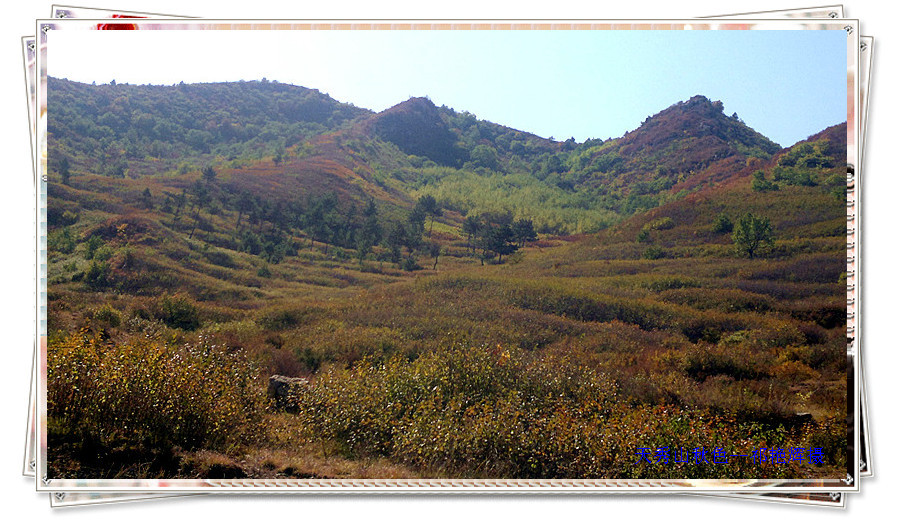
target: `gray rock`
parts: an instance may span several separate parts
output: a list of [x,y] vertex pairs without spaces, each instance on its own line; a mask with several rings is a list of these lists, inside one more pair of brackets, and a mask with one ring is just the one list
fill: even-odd
[[308,384],[308,380],[300,377],[288,377],[280,375],[274,375],[270,377],[267,392],[268,397],[274,400],[277,408],[283,410],[293,412],[298,412],[298,407],[291,395],[299,388]]

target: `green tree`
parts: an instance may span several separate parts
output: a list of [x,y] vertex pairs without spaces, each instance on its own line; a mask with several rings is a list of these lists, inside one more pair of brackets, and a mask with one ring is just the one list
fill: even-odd
[[512,229],[509,224],[504,224],[490,228],[484,244],[488,250],[498,254],[498,263],[502,263],[502,257],[513,253],[518,250],[518,245],[514,243],[514,237]]
[[568,170],[567,166],[563,162],[561,158],[555,154],[551,154],[544,159],[541,166],[541,172],[546,175],[557,173],[563,173]]
[[153,209],[153,198],[149,188],[146,187],[143,191],[141,195],[141,200],[142,206],[148,209]]
[[746,255],[752,259],[761,251],[772,246],[775,240],[771,224],[768,218],[756,216],[749,212],[738,220],[733,231],[732,238],[740,254]]
[[532,220],[528,219],[519,219],[512,225],[512,230],[514,238],[519,247],[523,247],[527,242],[531,242],[537,240],[537,234]]
[[201,212],[202,208],[210,204],[212,198],[210,192],[207,187],[196,182],[193,188],[193,201],[195,214],[194,217],[195,222],[194,223],[189,236],[189,239],[193,238],[194,233],[201,220]]
[[483,250],[482,259],[493,258],[493,254],[498,257],[498,263],[502,263],[502,257],[518,251],[519,247],[515,242],[515,238],[512,227],[513,219],[511,212],[503,213],[484,213],[481,218],[481,227],[477,237],[478,245]]
[[358,244],[366,244],[369,249],[373,246],[379,244],[383,236],[383,231],[379,221],[378,212],[374,199],[369,199],[363,214],[364,222],[358,234]]
[[183,188],[182,192],[175,199],[174,222],[175,225],[178,222],[181,215],[185,206],[188,201],[187,189]]
[[96,235],[92,235],[85,243],[85,260],[91,260],[94,258],[95,254],[104,244],[103,239]]
[[255,203],[250,192],[243,190],[238,193],[233,199],[232,204],[237,213],[237,220],[234,228],[236,233],[239,231],[243,214],[250,214],[254,208]]
[[356,246],[356,255],[360,266],[363,264],[365,258],[370,254],[372,245],[363,237],[359,237]]
[[202,170],[201,175],[203,180],[209,183],[214,181],[218,175],[212,166],[205,166]]
[[153,311],[154,316],[165,323],[168,327],[190,331],[198,329],[201,325],[201,317],[199,308],[187,297],[180,295],[164,295],[154,304]]
[[76,246],[76,241],[69,227],[65,227],[48,235],[48,247],[51,251],[68,254],[73,252]]
[[400,222],[394,222],[389,229],[388,235],[386,236],[385,241],[390,254],[390,259],[395,263],[399,263],[401,256],[401,247],[406,243],[407,233],[405,225]]
[[471,151],[470,158],[474,165],[480,167],[484,167],[493,170],[497,170],[499,165],[496,150],[489,146],[483,144],[479,144]]
[[337,216],[337,208],[339,204],[338,198],[336,194],[331,191],[322,195],[309,198],[305,213],[304,222],[306,231],[310,237],[312,249],[316,240],[324,243],[324,251],[326,254],[328,242],[333,238],[333,232],[338,223]]
[[778,190],[779,186],[774,182],[766,180],[764,170],[758,170],[753,173],[752,187],[754,191],[761,192]]
[[65,185],[69,185],[71,173],[69,160],[65,156],[60,160],[58,169],[62,179],[62,183]]
[[438,263],[439,258],[442,252],[440,244],[436,242],[430,242],[428,245],[428,250],[430,257],[434,259],[433,270],[436,270]]
[[111,271],[110,265],[104,262],[94,260],[85,273],[83,278],[88,287],[92,290],[101,290],[108,286],[110,283],[109,279]]
[[475,240],[480,232],[481,228],[481,222],[479,218],[474,216],[468,216],[463,223],[462,228],[463,233],[466,235],[468,244],[473,254],[475,250]]
[[417,204],[409,213],[407,221],[407,236],[404,244],[411,252],[421,247],[422,243],[422,237],[424,233],[424,223],[428,214]]
[[260,237],[252,231],[246,229],[242,234],[240,245],[240,250],[249,253],[253,255],[257,255],[261,253],[263,246]]
[[418,208],[430,219],[428,237],[432,236],[432,229],[434,218],[442,216],[442,207],[432,195],[423,195],[418,200],[415,207]]
[[127,169],[125,161],[120,159],[112,162],[108,164],[104,171],[106,175],[111,177],[120,179],[125,178],[126,170]]

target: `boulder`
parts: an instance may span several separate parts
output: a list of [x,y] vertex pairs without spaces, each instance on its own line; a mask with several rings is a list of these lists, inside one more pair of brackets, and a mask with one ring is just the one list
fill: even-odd
[[279,375],[270,376],[267,394],[269,398],[273,399],[277,408],[283,410],[293,412],[298,412],[298,407],[295,402],[291,397],[293,393],[299,388],[307,384],[309,380],[299,377],[290,377]]

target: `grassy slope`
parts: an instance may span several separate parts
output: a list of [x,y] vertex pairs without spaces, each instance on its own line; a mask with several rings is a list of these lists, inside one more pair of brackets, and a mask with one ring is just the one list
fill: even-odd
[[[500,265],[483,265],[470,255],[458,228],[462,215],[448,211],[437,223],[433,238],[444,246],[437,269],[410,273],[372,259],[359,266],[350,250],[310,243],[304,232],[293,232],[299,253],[271,266],[234,248],[236,211],[206,212],[195,234],[188,212],[178,221],[158,208],[160,196],[192,186],[199,173],[118,180],[77,172],[70,187],[51,184],[50,206],[59,216],[51,224],[48,268],[51,355],[64,367],[86,350],[129,366],[133,347],[191,348],[203,339],[205,351],[242,352],[257,383],[235,406],[256,405],[269,373],[312,376],[314,387],[300,393],[301,419],[253,408],[260,416],[236,424],[249,427],[222,442],[157,442],[170,423],[125,431],[82,414],[52,410],[51,448],[60,450],[59,469],[99,472],[85,441],[125,461],[140,457],[168,457],[144,471],[119,470],[122,475],[384,476],[763,476],[758,469],[636,467],[634,449],[657,445],[722,447],[745,454],[754,446],[824,446],[830,463],[819,473],[838,474],[844,440],[844,305],[838,277],[843,267],[843,205],[824,187],[783,186],[777,191],[753,192],[750,175],[757,165],[733,165],[718,182],[598,234],[543,238]],[[362,134],[322,135],[278,165],[268,158],[221,171],[212,192],[244,189],[276,200],[331,189],[345,202],[361,203],[365,195],[378,196],[386,214],[401,213],[413,200],[402,187],[378,175],[397,155]],[[729,235],[709,230],[718,213],[727,213],[734,222],[745,211],[771,218],[778,238],[774,251],[752,261],[735,256]],[[769,472],[778,477],[814,474],[813,466],[789,466]],[[193,413],[215,425],[230,422],[233,411]],[[92,287],[89,275],[96,264],[109,266],[108,280]],[[672,228],[651,230],[645,243],[637,235],[648,225],[669,217]],[[140,195],[146,187],[158,200],[153,209],[143,208]],[[88,257],[90,236],[102,237],[101,254]],[[116,451],[127,435],[149,444]],[[660,247],[660,259],[643,257],[650,246]],[[65,404],[96,406],[97,398]],[[421,254],[419,264],[430,269],[433,262]],[[780,154],[760,166],[769,170]],[[811,413],[809,424],[794,413]],[[267,230],[267,223],[245,227]]]

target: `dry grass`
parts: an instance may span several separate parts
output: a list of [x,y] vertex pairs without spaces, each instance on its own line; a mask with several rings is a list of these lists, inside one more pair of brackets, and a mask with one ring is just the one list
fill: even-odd
[[[51,384],[51,458],[60,474],[119,476],[371,477],[544,476],[764,476],[760,469],[634,467],[634,448],[658,445],[723,447],[741,452],[754,445],[824,444],[834,457],[826,469],[787,468],[769,472],[773,477],[840,473],[845,410],[843,265],[840,205],[821,188],[786,187],[768,198],[741,184],[676,201],[600,234],[544,238],[501,265],[483,265],[469,254],[452,213],[435,224],[433,239],[444,244],[437,270],[406,272],[373,256],[360,265],[351,250],[321,245],[295,230],[296,254],[275,265],[236,249],[235,211],[209,215],[190,239],[192,220],[136,207],[142,191],[178,193],[196,174],[132,181],[79,174],[75,188],[54,185],[49,200],[58,213],[49,260],[49,360],[56,373]],[[241,363],[262,378],[274,373],[311,378],[313,386],[302,398],[303,417],[272,413],[263,403],[240,414],[256,421],[248,432],[181,438],[179,413],[240,428],[216,402],[190,401],[154,426],[133,425],[131,435],[111,427],[102,414],[116,413],[120,420],[142,418],[143,410],[117,413],[126,397],[149,406],[167,396],[190,399],[198,382],[142,395],[126,386],[139,383],[136,354],[155,355],[164,363],[200,338],[223,355],[242,354]],[[729,237],[710,231],[715,216],[742,205],[773,220],[780,239],[765,259],[736,258]],[[277,194],[286,177],[265,163],[252,166],[250,180],[240,170],[223,172],[224,184],[239,183],[262,194]],[[338,167],[320,159],[336,176],[363,180],[374,173]],[[116,374],[100,365],[131,365],[134,373],[112,390]],[[67,399],[74,380],[82,391],[110,395]],[[265,378],[250,381],[249,399],[264,392]],[[662,249],[663,258],[647,261],[642,254],[650,245]],[[163,375],[179,376],[179,364],[171,360]],[[812,413],[811,425],[794,418],[795,412]],[[429,256],[416,254],[420,266],[433,267]],[[636,241],[639,230],[647,228],[650,243]],[[328,141],[317,146],[324,151],[340,146]],[[429,394],[431,380],[446,388]],[[233,392],[225,377],[224,394]]]

